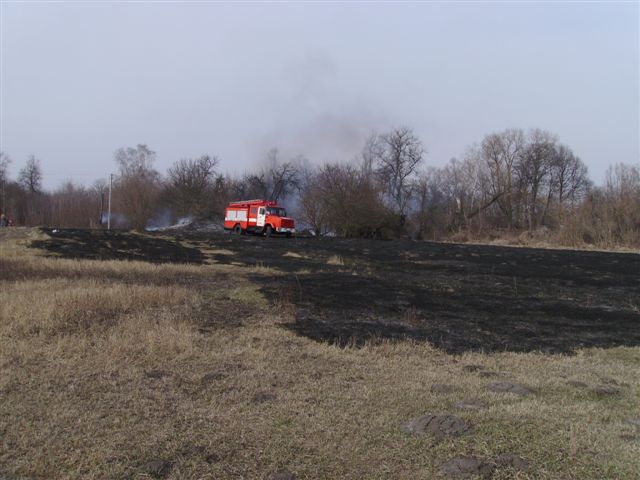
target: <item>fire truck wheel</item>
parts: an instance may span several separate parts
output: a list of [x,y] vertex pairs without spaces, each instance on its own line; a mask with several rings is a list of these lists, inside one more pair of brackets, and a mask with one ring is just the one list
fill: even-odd
[[234,234],[239,235],[242,233],[242,229],[240,225],[238,224],[236,224],[233,230]]
[[272,235],[272,229],[271,225],[267,225],[265,228],[265,236],[267,237],[271,237]]

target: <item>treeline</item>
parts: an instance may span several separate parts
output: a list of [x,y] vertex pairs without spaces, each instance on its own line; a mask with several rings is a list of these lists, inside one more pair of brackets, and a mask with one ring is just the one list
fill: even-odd
[[[394,238],[405,236],[434,240],[449,239],[460,240],[504,238],[510,241],[540,241],[571,246],[590,244],[601,247],[640,247],[640,166],[617,164],[609,168],[603,185],[594,185],[582,160],[553,134],[539,129],[529,130],[511,129],[485,136],[480,143],[469,147],[461,159],[454,158],[443,168],[425,167],[425,145],[409,128],[396,128],[383,134],[372,134],[366,141],[359,157],[350,161],[314,166],[302,156],[283,158],[277,149],[270,150],[256,170],[237,176],[220,175],[218,158],[207,155],[179,160],[163,175],[155,169],[156,154],[146,145],[118,149],[114,156],[117,167],[113,185],[112,226],[141,229],[167,225],[182,217],[201,219],[220,219],[228,201],[252,198],[266,198],[284,203],[298,220],[317,235],[333,234],[348,237]],[[65,227],[103,227],[106,220],[108,183],[102,179],[89,188],[69,182],[52,192],[43,191],[41,166],[38,158],[30,157],[14,181],[7,177],[8,155],[0,156],[0,172],[3,189],[2,212],[14,217],[17,224]]]

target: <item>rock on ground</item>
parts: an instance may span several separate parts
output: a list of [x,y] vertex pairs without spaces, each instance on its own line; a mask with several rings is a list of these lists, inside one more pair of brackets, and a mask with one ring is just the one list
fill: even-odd
[[490,478],[493,472],[494,468],[490,463],[486,463],[475,457],[456,457],[441,466],[441,470],[447,477],[459,479],[470,479],[478,477],[486,479]]
[[456,391],[460,388],[456,386],[455,385],[443,384],[433,384],[429,390],[433,393],[451,393]]
[[612,385],[608,384],[599,384],[601,385],[597,385],[594,389],[595,393],[596,393],[600,395],[607,396],[619,395],[622,391],[620,389]]
[[402,424],[400,428],[405,432],[420,436],[424,435],[428,435],[439,441],[449,437],[456,437],[471,433],[473,429],[461,419],[454,415],[444,413],[438,414],[428,413],[410,420]]
[[495,462],[497,466],[504,467],[510,467],[516,470],[526,471],[529,467],[529,464],[527,460],[515,454],[511,453],[503,453],[497,456]]
[[519,384],[506,381],[502,381],[500,382],[496,382],[491,384],[487,387],[490,391],[502,393],[512,393],[518,395],[525,396],[530,394],[533,392],[529,389]]
[[568,386],[569,385],[578,388],[586,388],[588,385],[585,383],[581,381],[574,380],[571,380],[567,381]]
[[475,372],[483,369],[485,367],[484,366],[476,364],[469,364],[464,366],[463,365],[463,370],[467,372]]
[[253,399],[253,403],[262,403],[276,400],[277,396],[273,393],[269,392],[258,392],[254,395]]

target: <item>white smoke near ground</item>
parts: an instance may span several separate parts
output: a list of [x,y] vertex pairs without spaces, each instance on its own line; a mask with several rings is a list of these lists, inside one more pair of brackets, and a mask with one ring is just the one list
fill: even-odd
[[[110,226],[113,228],[130,228],[130,223],[125,215],[117,212],[111,212],[111,219]],[[108,224],[109,216],[108,212],[103,212],[101,219],[101,224],[106,227]]]
[[156,218],[156,217],[151,221],[149,223],[145,229],[147,231],[161,231],[179,229],[183,229],[193,224],[195,220],[195,218],[191,216],[186,216],[177,218],[174,222],[172,215],[169,220],[165,215],[161,215],[160,217]]
[[152,218],[148,222],[145,228],[146,231],[157,231],[165,229],[173,224],[174,216],[170,209],[164,208],[156,212]]

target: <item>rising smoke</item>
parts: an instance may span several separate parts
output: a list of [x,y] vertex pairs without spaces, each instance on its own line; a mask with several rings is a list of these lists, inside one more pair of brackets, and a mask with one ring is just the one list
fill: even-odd
[[339,67],[329,54],[323,51],[308,51],[300,58],[285,67],[283,71],[283,81],[292,86],[282,101],[282,111],[292,113],[267,130],[255,143],[254,157],[257,165],[269,149],[277,147],[285,158],[302,155],[315,165],[347,161],[359,156],[365,141],[372,131],[388,129],[389,116],[379,108],[375,99],[366,98],[362,91],[345,90]]

